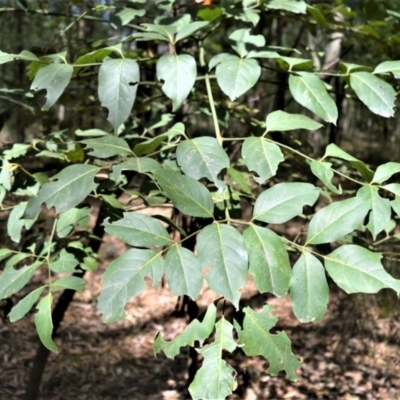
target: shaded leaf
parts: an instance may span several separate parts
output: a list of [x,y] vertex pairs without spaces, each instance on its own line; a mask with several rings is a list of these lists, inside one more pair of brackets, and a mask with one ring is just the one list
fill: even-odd
[[161,351],[163,351],[167,357],[173,359],[180,352],[180,348],[186,346],[193,346],[197,340],[202,345],[204,341],[210,336],[214,328],[217,309],[213,303],[208,306],[208,307],[203,320],[194,319],[185,329],[181,334],[171,341],[165,341],[159,332],[157,335],[153,345],[153,350],[155,355]]
[[97,138],[91,139],[87,139],[80,142],[86,144],[87,148],[91,148],[94,150],[88,153],[88,154],[94,157],[103,158],[108,158],[119,155],[124,155],[128,154],[132,152],[128,144],[124,139],[112,135],[108,135]]
[[293,267],[292,275],[290,279],[290,298],[294,314],[302,323],[315,322],[320,321],[326,312],[329,299],[329,289],[323,265],[317,258],[308,251],[304,251]]
[[106,232],[130,245],[138,247],[164,246],[172,241],[167,231],[160,221],[154,218],[138,212],[123,212],[123,218],[110,224],[107,220],[103,223]]
[[153,287],[158,285],[164,272],[164,261],[161,257],[161,253],[156,251],[148,250],[130,249],[110,263],[102,277],[102,290],[98,299],[98,308],[106,322],[113,322],[125,318],[126,314],[124,307],[131,297],[138,295],[144,290],[145,286],[144,277],[147,276],[153,280]]
[[179,245],[175,245],[170,248],[165,257],[165,273],[171,292],[176,296],[186,295],[190,297],[195,301],[198,296],[202,287],[203,277],[201,263],[197,256],[191,251]]
[[271,0],[266,4],[268,9],[282,10],[287,11],[298,14],[306,14],[307,8],[307,4],[302,0]]
[[335,202],[319,210],[313,217],[309,225],[307,237],[307,244],[315,244],[328,243],[339,239],[357,229],[363,222],[369,210],[369,204],[360,197],[354,197],[346,200]]
[[279,236],[269,229],[261,227],[252,224],[248,229],[246,229],[243,235],[249,256],[249,272],[254,276],[257,289],[262,293],[268,292],[280,297],[284,297],[288,292],[291,270],[288,254]]
[[245,163],[249,170],[254,171],[260,176],[253,179],[258,183],[263,184],[268,179],[275,175],[279,165],[284,159],[283,155],[280,149],[276,144],[268,142],[266,139],[259,137],[250,137],[246,138],[242,146],[242,156]]
[[42,203],[46,203],[48,209],[55,206],[57,213],[62,213],[76,206],[84,200],[98,185],[93,181],[96,174],[101,168],[92,165],[84,164],[75,164],[65,168],[59,173],[52,177],[52,182],[46,183],[39,191],[37,196],[29,199],[25,214],[25,218],[32,219],[39,213]]
[[15,206],[10,213],[7,222],[7,232],[11,240],[17,243],[19,243],[21,239],[21,233],[23,228],[30,229],[36,221],[38,214],[37,214],[31,219],[24,219],[23,216],[27,206],[28,202],[21,202]]
[[67,236],[71,233],[75,226],[86,227],[89,221],[90,217],[91,207],[82,207],[80,208],[72,208],[62,213],[59,217],[57,223],[56,230],[58,237],[63,238]]
[[326,187],[334,193],[337,194],[341,194],[343,190],[340,190],[333,185],[331,181],[334,175],[332,170],[331,169],[332,164],[331,163],[314,160],[312,160],[310,164],[310,166],[312,173],[324,183]]
[[209,23],[208,21],[195,21],[184,27],[178,30],[178,31],[175,37],[175,43],[188,37],[191,36],[198,31],[203,28],[210,24]]
[[37,308],[38,312],[34,316],[35,325],[40,339],[43,345],[49,350],[56,353],[58,349],[52,339],[53,326],[51,312],[52,300],[53,298],[51,293],[49,293],[38,303]]
[[240,58],[244,58],[251,50],[257,50],[260,48],[265,46],[265,37],[262,35],[251,35],[251,29],[245,28],[240,28],[242,29],[237,29],[230,34],[229,39],[231,46],[238,54]]
[[134,150],[134,154],[139,157],[141,156],[150,154],[154,152],[167,138],[168,137],[164,134],[163,134],[147,140],[143,142],[136,145],[135,144]]
[[306,205],[312,206],[317,201],[320,192],[316,187],[308,183],[279,183],[261,193],[257,199],[254,208],[253,215],[253,220],[257,220],[269,223],[276,223],[278,224],[286,222],[297,215],[301,214],[303,207]]
[[336,124],[338,113],[337,107],[335,103],[328,93],[324,84],[315,74],[307,72],[297,72],[297,75],[291,74],[289,78],[289,88],[292,95],[297,102],[303,106],[316,114],[325,121]]
[[400,280],[395,279],[385,271],[380,261],[383,256],[379,253],[375,253],[356,245],[343,245],[324,257],[325,261],[325,267],[329,274],[337,285],[347,293],[375,293],[384,288],[392,288],[399,296],[400,290]]
[[159,170],[154,171],[153,175],[162,189],[171,200],[176,208],[185,214],[197,217],[209,218],[213,216],[213,211],[214,207],[211,195],[210,193],[204,185],[194,179],[181,174],[178,172],[170,170],[159,169]]
[[98,93],[102,106],[106,107],[109,111],[108,119],[116,132],[119,127],[130,115],[136,96],[137,89],[140,78],[140,74],[139,67],[136,61],[131,59],[110,59],[103,62],[99,70],[99,78]]
[[195,59],[190,55],[173,55],[165,54],[157,61],[157,79],[164,81],[162,88],[165,95],[173,101],[173,111],[177,110],[188,96],[194,85],[197,74],[197,68]]
[[368,72],[354,72],[350,76],[350,85],[357,95],[360,100],[374,113],[383,117],[392,117],[394,114],[394,105],[396,93],[391,85],[374,75]]
[[376,183],[380,184],[387,180],[393,175],[399,172],[400,172],[400,163],[394,162],[389,162],[379,166],[376,170],[371,183]]
[[176,152],[177,160],[182,170],[186,175],[198,180],[203,177],[205,177],[214,183],[218,189],[223,189],[225,186],[225,182],[218,179],[218,175],[222,169],[229,167],[230,162],[227,154],[215,138],[211,137],[199,137],[194,139],[181,141],[178,146]]
[[47,98],[46,102],[42,108],[42,110],[47,111],[60,97],[69,83],[73,73],[73,66],[68,64],[60,63],[53,63],[40,69],[37,73],[31,85],[31,90],[37,91],[43,89],[47,90]]
[[124,162],[117,164],[113,166],[113,171],[115,179],[117,182],[120,180],[122,171],[135,171],[141,173],[152,172],[157,169],[161,168],[160,164],[155,160],[151,158],[147,157],[135,157],[128,160]]
[[28,313],[39,298],[45,287],[45,285],[34,290],[27,295],[16,304],[12,309],[8,316],[10,320],[10,322],[14,322],[24,317]]
[[54,260],[49,264],[49,268],[51,271],[56,273],[75,272],[75,269],[79,262],[72,253],[67,252],[65,249],[62,249],[56,260]]
[[245,314],[242,330],[239,325],[235,320],[234,322],[239,338],[239,343],[244,346],[242,348],[246,355],[251,356],[263,356],[268,360],[270,365],[267,372],[275,377],[280,371],[286,371],[286,378],[293,381],[297,380],[295,369],[301,364],[291,350],[291,344],[290,340],[285,332],[280,332],[276,334],[271,334],[270,331],[275,325],[278,319],[276,316],[270,316],[274,310],[270,305],[265,305],[261,312],[257,313],[249,307],[245,307],[243,311]]
[[201,368],[197,372],[193,381],[189,387],[189,392],[194,400],[201,399],[208,400],[223,399],[230,395],[235,386],[234,369],[221,358],[224,350],[232,352],[238,347],[233,339],[233,325],[223,317],[215,324],[216,330],[214,342],[202,348],[197,350],[204,358]]
[[60,290],[69,289],[77,291],[79,291],[83,290],[86,285],[86,281],[82,278],[74,276],[65,276],[67,277],[62,277],[58,279],[50,284],[50,288],[51,292],[55,292]]
[[277,131],[286,131],[300,129],[312,130],[316,130],[322,127],[323,125],[302,114],[290,114],[280,110],[269,113],[266,119],[266,128],[268,132]]
[[222,294],[226,299],[232,302],[235,307],[238,307],[240,296],[240,290],[244,285],[246,281],[248,273],[248,254],[244,244],[244,240],[241,234],[233,227],[225,224],[211,224],[202,229],[197,238],[198,256],[200,260],[202,267],[210,269],[205,278],[211,289],[216,293]]

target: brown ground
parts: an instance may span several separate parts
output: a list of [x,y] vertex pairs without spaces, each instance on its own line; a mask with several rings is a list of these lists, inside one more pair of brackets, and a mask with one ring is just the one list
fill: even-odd
[[[60,352],[50,356],[42,383],[42,400],[109,400],[162,400],[182,400],[188,398],[185,391],[187,376],[188,352],[184,350],[174,362],[161,355],[155,358],[152,351],[152,343],[157,332],[161,330],[166,338],[172,338],[183,329],[186,323],[184,319],[171,316],[177,300],[166,288],[149,289],[143,294],[131,300],[127,307],[128,319],[109,325],[104,324],[96,308],[96,298],[100,290],[100,278],[104,265],[98,272],[87,274],[88,286],[84,292],[77,294],[67,313],[56,340]],[[332,293],[329,312],[319,324],[300,325],[292,313],[288,299],[271,299],[267,301],[278,309],[279,329],[285,329],[292,341],[295,354],[305,359],[298,371],[299,380],[295,383],[285,381],[284,376],[270,377],[263,372],[268,366],[267,362],[259,358],[248,359],[240,352],[226,358],[238,372],[239,389],[230,399],[340,399],[344,400],[369,399],[400,399],[400,321],[371,296],[344,296],[341,292]],[[0,400],[21,399],[38,342],[31,315],[16,323],[0,323],[0,352],[2,359],[0,374]],[[102,255],[109,260],[122,250],[121,244],[108,238],[102,248]],[[204,308],[216,297],[206,288],[197,303]],[[251,281],[243,292],[250,299],[255,292]],[[261,298],[255,296],[250,302],[253,307],[259,306]],[[34,279],[37,283],[42,277],[39,273]],[[378,317],[387,312],[388,318]],[[399,302],[393,304],[398,308]]]

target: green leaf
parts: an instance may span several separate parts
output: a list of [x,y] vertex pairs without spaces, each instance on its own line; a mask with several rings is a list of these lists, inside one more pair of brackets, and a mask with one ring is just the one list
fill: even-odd
[[119,127],[130,115],[136,96],[137,89],[140,78],[140,74],[139,67],[136,61],[131,59],[110,59],[103,62],[99,70],[99,80],[98,93],[102,106],[106,107],[109,111],[108,119],[116,132]]
[[369,215],[369,221],[367,227],[372,234],[374,240],[376,240],[377,235],[385,229],[390,220],[391,216],[391,208],[389,199],[383,199],[378,193],[378,187],[370,185],[368,185],[361,188],[357,193],[357,197],[363,198],[361,199],[368,204],[371,211]]
[[162,88],[165,95],[173,101],[173,111],[177,110],[188,96],[194,85],[197,74],[197,68],[195,59],[190,55],[173,55],[165,54],[158,59],[156,71],[158,80],[164,81]]
[[313,61],[309,59],[291,57],[279,56],[276,60],[281,69],[290,71],[299,70],[305,70],[309,69],[313,67]]
[[394,193],[396,196],[400,196],[400,184],[392,183],[393,184],[388,184],[383,186],[383,188],[390,192]]
[[35,215],[33,219],[26,219],[22,218],[27,206],[28,202],[21,202],[15,206],[10,213],[7,222],[7,232],[11,240],[17,243],[19,243],[21,239],[21,232],[23,228],[30,229],[33,225],[39,215]]
[[163,351],[168,358],[174,359],[177,354],[179,354],[181,347],[189,346],[193,346],[197,340],[202,345],[204,341],[210,336],[214,328],[217,310],[214,304],[212,302],[208,307],[204,318],[201,322],[197,319],[194,319],[185,329],[181,334],[171,341],[165,341],[159,332],[157,335],[153,345],[153,350],[155,355],[161,351]]
[[62,249],[56,260],[54,260],[49,264],[49,268],[51,271],[56,273],[75,272],[75,269],[79,262],[75,257],[74,255],[68,252],[64,249]]
[[335,103],[328,93],[324,84],[315,74],[307,72],[297,72],[297,75],[291,74],[289,78],[289,88],[292,95],[297,102],[303,106],[316,114],[325,121],[336,124],[338,113],[337,107]]
[[379,253],[375,253],[356,245],[345,245],[338,248],[328,255],[324,257],[325,261],[325,267],[329,274],[337,285],[344,290],[347,294],[360,292],[365,293],[375,293],[384,288],[392,288],[399,296],[400,290],[400,280],[395,279],[385,271],[380,261],[383,256]]
[[323,265],[317,258],[308,251],[304,251],[293,267],[292,275],[290,281],[290,298],[294,314],[302,323],[315,322],[320,321],[326,312],[329,299],[329,289]]
[[194,400],[202,399],[209,400],[224,399],[231,394],[235,386],[234,369],[222,359],[223,349],[233,353],[237,346],[232,336],[233,330],[233,325],[223,317],[215,324],[216,330],[214,342],[202,348],[197,350],[204,358],[201,368],[197,372],[193,381],[189,387],[189,392]]
[[357,229],[363,222],[369,210],[369,204],[360,197],[354,197],[346,200],[335,202],[319,210],[312,219],[309,225],[307,237],[307,244],[315,244],[328,243],[339,239]]
[[396,60],[398,61],[386,61],[381,63],[377,66],[373,72],[375,74],[383,74],[392,73],[395,79],[400,79],[400,61]]
[[254,276],[257,289],[262,293],[268,292],[273,294],[278,297],[284,297],[288,292],[291,270],[288,254],[279,236],[269,229],[261,227],[252,224],[243,234],[246,246],[249,256],[249,272]]
[[11,54],[0,51],[0,64],[2,64],[10,62],[15,60],[16,56],[15,54]]
[[210,270],[207,274],[205,278],[211,289],[216,293],[222,294],[226,299],[232,302],[235,307],[238,307],[240,296],[240,290],[244,285],[246,281],[248,273],[248,254],[244,244],[244,240],[241,234],[233,227],[225,224],[211,224],[201,230],[197,238],[198,255],[203,269],[206,268]]
[[139,157],[143,155],[147,155],[153,153],[161,144],[161,143],[167,139],[167,137],[165,134],[157,136],[155,138],[149,139],[143,142],[136,145],[135,144],[134,151],[133,149],[135,155]]
[[[33,276],[36,270],[41,266],[42,262],[36,262],[29,266],[25,266],[21,268],[17,269],[13,268],[14,263],[10,261],[14,258],[11,258],[6,265],[0,276],[0,300],[7,298],[17,292],[25,286],[30,280]],[[16,259],[15,261],[20,261]]]
[[388,118],[394,116],[394,107],[396,92],[388,83],[368,72],[355,72],[350,75],[350,85],[362,102],[375,114]]
[[261,193],[257,199],[254,208],[253,215],[253,220],[257,220],[265,222],[278,224],[286,222],[301,213],[304,206],[307,205],[312,206],[317,200],[320,193],[318,188],[308,183],[279,183]]
[[34,316],[35,325],[40,339],[43,345],[48,349],[53,352],[57,352],[57,348],[55,344],[52,339],[52,335],[53,327],[51,311],[52,301],[53,298],[51,293],[49,293],[38,303],[37,308],[38,312]]
[[271,315],[274,310],[270,305],[265,305],[261,312],[257,313],[247,306],[242,310],[245,314],[242,330],[236,321],[234,322],[239,338],[239,343],[243,345],[242,350],[249,356],[256,356],[260,355],[264,357],[268,360],[270,365],[267,372],[275,377],[280,371],[286,371],[286,378],[293,381],[297,380],[295,369],[301,364],[291,350],[291,343],[286,333],[282,332],[275,334],[271,334],[270,331],[276,323],[278,318]]
[[188,37],[192,35],[201,29],[209,25],[209,21],[195,21],[186,26],[181,29],[179,29],[175,37],[175,43]]
[[77,291],[79,291],[83,290],[86,285],[86,281],[82,278],[74,276],[65,276],[67,277],[62,277],[58,279],[50,284],[50,288],[51,292],[55,292],[60,290],[69,289]]
[[45,287],[43,286],[36,289],[30,293],[18,302],[18,304],[13,307],[9,315],[10,322],[14,322],[21,319],[28,313],[39,298]]
[[13,254],[14,253],[12,250],[8,249],[7,249],[3,248],[5,249],[0,249],[0,261],[1,261],[7,258]]
[[399,172],[400,172],[400,163],[393,162],[389,162],[382,165],[378,166],[371,183],[376,183],[380,184],[387,180],[393,175]]
[[90,129],[84,130],[78,129],[75,131],[75,135],[79,137],[92,137],[107,136],[108,134],[107,132],[99,129]]
[[125,318],[126,314],[124,307],[131,297],[138,295],[144,290],[145,286],[144,277],[147,276],[153,280],[153,287],[158,285],[164,272],[164,261],[161,257],[161,252],[149,250],[130,249],[109,264],[102,278],[102,282],[103,288],[98,299],[98,308],[106,322],[113,322]]
[[252,190],[247,181],[247,174],[243,173],[244,172],[239,171],[232,167],[228,167],[228,173],[232,181],[233,185],[238,185],[243,192],[248,194],[252,194]]
[[223,189],[225,186],[225,182],[218,179],[218,175],[224,168],[228,168],[230,163],[228,156],[216,139],[212,137],[199,137],[194,139],[181,141],[178,146],[176,152],[177,160],[184,174],[198,180],[203,177],[205,177],[214,183],[218,189]]
[[[396,216],[400,216],[400,197],[398,196],[396,196],[395,199],[390,202],[391,204],[391,206],[396,214],[398,215]],[[1,260],[1,256],[0,258]]]
[[251,50],[257,50],[260,48],[265,46],[265,37],[262,35],[254,35],[250,34],[251,29],[245,28],[241,28],[243,29],[238,29],[231,33],[229,37],[229,41],[232,47],[238,54],[240,58],[244,58]]
[[331,163],[314,160],[312,160],[310,164],[310,166],[312,173],[324,183],[326,187],[334,193],[337,194],[341,194],[342,190],[337,188],[333,185],[331,181],[334,175],[332,170],[331,169],[332,164]]
[[137,247],[148,247],[155,246],[159,247],[164,246],[173,241],[172,240],[164,226],[156,219],[138,212],[125,212],[120,220],[110,223],[106,220],[103,224],[106,232],[130,245]]
[[267,132],[278,131],[286,131],[300,129],[312,130],[316,130],[322,127],[323,125],[302,114],[290,114],[280,110],[269,113],[266,119],[266,126]]
[[246,165],[250,171],[255,171],[260,177],[254,177],[254,179],[257,183],[262,184],[267,180],[275,175],[279,165],[284,159],[283,155],[280,149],[276,144],[268,142],[266,139],[259,137],[250,137],[246,138],[242,146],[242,156]]
[[99,138],[89,139],[80,142],[87,145],[87,148],[91,148],[94,150],[88,153],[88,154],[94,157],[103,158],[109,158],[118,155],[125,155],[130,153],[133,154],[128,144],[124,139],[111,135],[107,135]]
[[73,66],[68,64],[60,63],[53,63],[40,69],[37,73],[31,85],[31,90],[37,91],[43,89],[47,90],[47,98],[46,102],[42,108],[43,111],[47,111],[60,97],[69,83],[73,73]]
[[54,206],[59,214],[76,206],[84,200],[98,185],[93,181],[96,174],[101,168],[92,165],[84,164],[76,164],[67,167],[57,174],[52,177],[52,182],[45,184],[39,191],[37,197],[34,197],[29,200],[25,214],[25,218],[32,219],[39,213],[42,203],[46,203],[48,209]]
[[114,166],[113,167],[113,171],[114,177],[117,182],[120,180],[122,171],[135,171],[141,173],[152,172],[162,167],[160,165],[156,160],[148,157],[135,157]]
[[159,169],[159,170],[154,171],[153,175],[164,192],[171,200],[176,208],[185,214],[196,217],[209,218],[213,217],[213,211],[214,207],[211,195],[210,193],[204,185],[194,179],[181,174],[178,172],[170,170]]
[[32,147],[31,144],[17,143],[15,143],[11,149],[3,151],[3,158],[9,160],[20,157],[26,154],[28,150]]
[[200,261],[196,255],[191,251],[181,246],[175,245],[170,248],[165,258],[165,272],[171,292],[176,296],[187,295],[195,301],[198,296],[202,287],[203,277]]
[[67,237],[71,233],[75,226],[86,227],[89,221],[90,217],[91,207],[83,207],[81,208],[72,208],[68,210],[61,214],[57,222],[56,231],[58,237],[63,238]]
[[[242,95],[254,86],[260,77],[261,73],[261,68],[255,59],[242,59],[234,55],[229,55],[229,57],[224,57],[217,66],[216,71],[217,82],[223,92],[233,101]],[[213,58],[209,64],[211,69]]]
[[142,17],[145,15],[146,11],[145,9],[136,9],[125,7],[124,7],[118,11],[114,14],[110,20],[111,20],[111,22],[115,23],[119,26],[124,26],[130,23],[134,18],[138,17]]
[[302,0],[271,0],[266,4],[267,8],[271,9],[288,11],[293,13],[300,14],[306,14],[307,8],[307,4]]
[[327,146],[325,153],[324,158],[328,157],[328,156],[337,158],[348,161],[353,167],[357,169],[365,180],[370,183],[373,178],[374,173],[365,163],[352,156],[341,149],[337,146],[332,143]]

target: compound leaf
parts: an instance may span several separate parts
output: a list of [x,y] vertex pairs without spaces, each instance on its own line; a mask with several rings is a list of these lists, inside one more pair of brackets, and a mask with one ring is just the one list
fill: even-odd
[[28,313],[39,298],[45,287],[43,286],[36,289],[30,293],[18,302],[12,309],[9,315],[10,322],[14,322],[24,317]]
[[316,130],[322,127],[323,125],[302,114],[292,114],[279,110],[269,113],[266,119],[266,128],[268,132],[277,131],[285,131],[301,129],[312,130]]
[[100,137],[81,141],[83,143],[87,145],[87,148],[91,148],[94,150],[88,153],[88,154],[94,157],[103,158],[108,158],[113,157],[119,155],[125,155],[130,153],[133,154],[128,144],[124,139],[111,135],[110,135]]
[[400,163],[394,162],[389,162],[379,166],[376,170],[371,183],[376,183],[380,184],[387,180],[393,175],[399,172],[400,172]]
[[55,344],[52,339],[53,324],[52,319],[51,311],[52,301],[53,298],[51,293],[48,293],[38,304],[36,308],[38,311],[34,316],[35,325],[40,339],[43,345],[48,349],[53,352],[57,352],[57,348]]
[[340,194],[343,192],[342,191],[336,188],[331,182],[334,175],[332,170],[330,168],[332,164],[331,163],[314,160],[312,160],[310,164],[310,166],[312,173],[324,183],[326,187],[334,193],[336,194]]

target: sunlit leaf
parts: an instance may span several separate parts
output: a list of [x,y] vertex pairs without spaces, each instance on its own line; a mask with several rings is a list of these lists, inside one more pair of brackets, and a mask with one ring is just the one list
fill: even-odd
[[243,345],[242,350],[249,356],[264,356],[269,362],[268,373],[274,376],[281,371],[286,371],[286,378],[293,381],[297,380],[296,369],[301,363],[299,361],[291,351],[291,343],[285,331],[273,334],[270,331],[275,325],[278,319],[276,316],[270,316],[274,310],[270,305],[265,305],[260,313],[256,312],[249,307],[245,307],[243,311],[245,315],[242,329],[235,320],[235,329],[237,330],[239,338],[239,344]]
[[373,179],[371,183],[376,183],[380,184],[387,180],[392,176],[395,174],[400,172],[400,163],[394,162],[389,162],[379,166],[378,167],[375,172]]
[[113,322],[122,319],[126,317],[125,306],[131,297],[138,295],[144,290],[145,286],[144,277],[147,276],[153,280],[153,287],[158,285],[164,272],[164,262],[159,252],[148,250],[130,249],[121,255],[111,263],[110,263],[102,277],[102,290],[98,300],[98,308],[106,322]]
[[136,96],[137,89],[140,78],[139,66],[135,60],[125,59],[110,59],[103,62],[99,70],[99,78],[98,93],[102,106],[106,107],[109,111],[108,119],[116,132],[119,127],[129,116],[131,112]]
[[68,64],[60,63],[53,63],[40,69],[37,73],[31,85],[31,90],[37,91],[43,89],[47,90],[47,98],[46,102],[42,108],[42,110],[47,111],[60,97],[69,83],[73,73],[73,66]]
[[235,307],[238,307],[240,296],[240,290],[244,285],[246,281],[248,273],[248,254],[244,244],[244,240],[241,234],[233,227],[225,224],[211,224],[202,229],[197,238],[198,255],[203,269],[206,268],[210,270],[207,274],[205,278],[211,289],[216,293],[222,294],[225,298],[233,303]]
[[157,61],[157,79],[163,81],[162,89],[166,96],[172,100],[173,104],[173,111],[177,110],[188,96],[195,82],[197,74],[197,68],[195,59],[190,55],[185,54],[183,55],[173,55],[165,54]]
[[288,292],[291,269],[288,254],[279,236],[267,228],[251,225],[243,234],[246,246],[249,256],[249,273],[254,276],[257,289],[262,293],[268,292],[280,297],[284,297]]
[[291,74],[289,78],[289,88],[292,95],[297,102],[303,106],[316,114],[325,121],[336,124],[338,113],[337,107],[335,103],[328,93],[324,83],[315,74],[307,72],[298,72],[295,74]]
[[38,312],[34,316],[35,325],[40,339],[43,345],[48,349],[53,352],[57,352],[57,348],[52,338],[53,325],[51,312],[52,300],[53,298],[51,293],[49,293],[38,303],[37,308]]
[[245,163],[249,170],[254,171],[260,176],[253,179],[258,183],[263,184],[268,179],[275,175],[279,165],[284,159],[283,155],[280,149],[276,144],[268,142],[266,139],[259,137],[250,137],[245,139],[242,146],[242,156]]
[[312,206],[318,199],[320,192],[314,185],[307,183],[279,183],[261,193],[257,199],[254,208],[253,215],[254,213],[253,219],[269,223],[283,223],[298,215],[302,212],[304,206],[307,205]]
[[198,180],[203,177],[205,177],[214,183],[219,189],[223,189],[225,185],[225,182],[218,179],[218,175],[224,168],[228,168],[230,163],[229,158],[222,147],[215,138],[209,137],[199,137],[194,139],[181,141],[178,146],[176,152],[177,160],[182,170],[186,175]]
[[67,167],[57,174],[52,177],[52,182],[45,184],[39,191],[37,196],[30,199],[27,206],[25,214],[25,218],[31,219],[35,217],[40,210],[42,204],[45,203],[48,209],[54,206],[59,214],[66,211],[82,202],[97,186],[94,180],[95,175],[101,168],[92,165],[84,164],[76,164]]
[[304,251],[293,267],[292,275],[290,279],[290,297],[293,310],[296,317],[303,323],[320,321],[326,312],[329,299],[329,289],[323,265],[317,258],[308,251]]
[[376,67],[373,72],[375,74],[384,74],[391,73],[396,79],[400,79],[400,61],[396,60],[398,61],[385,61],[376,66]]
[[329,274],[338,286],[344,290],[347,294],[360,292],[365,293],[375,293],[384,288],[392,288],[399,296],[400,290],[400,280],[395,279],[385,271],[380,261],[383,256],[379,253],[375,253],[362,247],[355,245],[343,245],[324,257],[325,261],[325,267]]
[[202,348],[197,350],[204,358],[201,368],[197,372],[193,381],[189,387],[189,392],[194,400],[207,399],[224,399],[231,394],[235,384],[234,369],[222,359],[223,351],[233,352],[237,346],[233,338],[233,325],[223,317],[215,324],[216,330],[214,342]]
[[266,5],[268,9],[282,10],[287,11],[298,14],[305,14],[307,9],[307,4],[302,0],[270,0]]
[[355,230],[361,225],[369,210],[369,204],[359,197],[354,197],[349,199],[335,202],[321,209],[315,214],[310,223],[307,236],[307,243],[314,244],[328,243],[339,239]]
[[195,300],[199,294],[202,286],[203,278],[201,263],[197,256],[191,251],[181,246],[175,245],[170,248],[165,257],[165,273],[171,292],[176,296],[186,295]]

